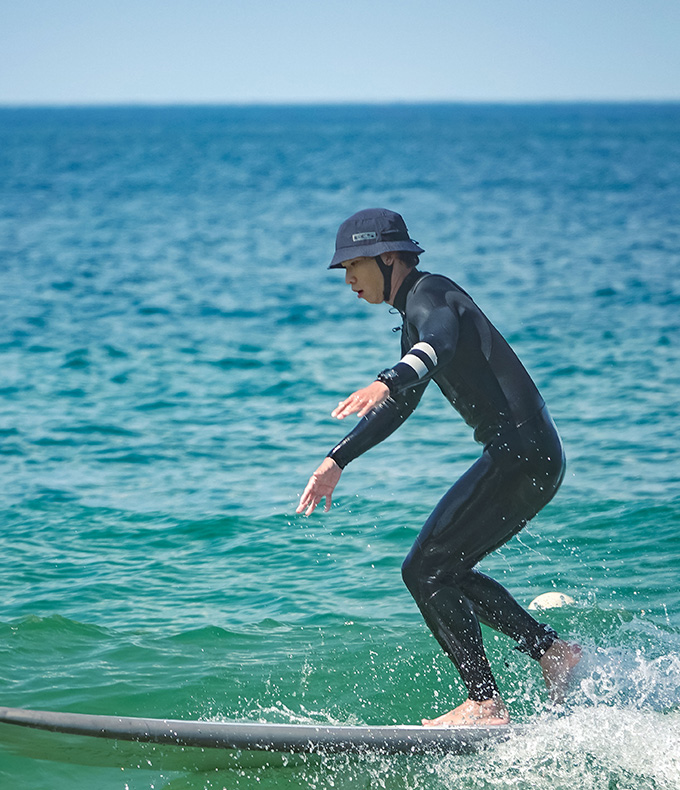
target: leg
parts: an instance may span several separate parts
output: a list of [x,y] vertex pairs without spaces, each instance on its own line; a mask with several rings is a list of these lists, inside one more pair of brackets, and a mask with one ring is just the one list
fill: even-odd
[[[553,631],[549,632],[520,607],[503,587],[482,574],[472,571],[472,566],[519,531],[545,502],[536,503],[536,485],[523,471],[504,467],[485,454],[446,494],[426,523],[402,569],[405,583],[414,597],[429,627],[458,669],[469,693],[468,703],[432,723],[471,723],[471,718],[497,723],[507,720],[507,714],[498,695],[498,690],[482,645],[480,619],[518,640],[527,650],[540,648],[543,654],[557,636]],[[481,702],[488,707],[485,712],[479,708]]]
[[539,623],[525,610],[521,607],[503,587],[492,579],[472,569],[461,582],[461,586],[468,598],[473,601],[476,614],[481,622],[509,636],[518,642],[517,649],[522,650],[539,662],[551,701],[555,704],[561,704],[564,700],[571,676],[581,657],[581,648],[576,644],[570,644],[560,639],[554,629],[545,624]]
[[498,689],[484,650],[480,625],[471,603],[465,597],[460,589],[451,584],[439,586],[431,595],[419,593],[417,584],[411,575],[418,572],[412,563],[404,568],[404,578],[418,605],[426,623],[444,651],[451,659],[457,668],[466,686],[470,698],[478,702],[484,701],[498,695]]
[[522,607],[517,602],[504,587],[491,578],[473,569],[461,578],[460,585],[466,595],[473,603],[477,616],[482,623],[508,636],[518,642],[518,648],[539,661],[557,638],[557,633],[547,625],[539,623]]

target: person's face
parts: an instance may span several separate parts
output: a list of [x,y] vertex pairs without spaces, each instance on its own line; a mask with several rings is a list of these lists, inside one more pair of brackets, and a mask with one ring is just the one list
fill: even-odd
[[368,257],[359,257],[342,263],[345,270],[345,281],[357,295],[372,304],[381,304],[384,300],[384,278],[374,258]]

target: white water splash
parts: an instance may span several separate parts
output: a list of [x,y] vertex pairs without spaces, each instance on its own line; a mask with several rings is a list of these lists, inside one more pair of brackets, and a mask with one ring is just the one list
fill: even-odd
[[614,704],[656,710],[666,710],[680,707],[680,654],[668,653],[651,660],[639,649],[634,652],[621,648],[609,647],[585,653],[578,667],[577,684],[573,698],[574,702],[596,704]]
[[436,772],[445,787],[503,790],[575,790],[676,790],[680,785],[680,715],[600,706],[594,708],[581,708],[565,716],[546,715],[528,724],[521,735],[486,752],[473,761],[467,761],[461,772],[461,761],[447,756]]

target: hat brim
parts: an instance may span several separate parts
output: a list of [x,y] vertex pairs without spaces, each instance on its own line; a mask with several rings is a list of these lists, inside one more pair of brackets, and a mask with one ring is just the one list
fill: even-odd
[[402,251],[420,254],[426,252],[412,240],[401,240],[399,241],[382,241],[367,245],[354,245],[336,250],[331,263],[328,268],[341,268],[343,262],[360,257],[374,257],[385,252],[397,252]]

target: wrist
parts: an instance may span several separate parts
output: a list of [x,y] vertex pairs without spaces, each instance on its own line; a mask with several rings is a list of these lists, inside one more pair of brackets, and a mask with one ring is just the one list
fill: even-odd
[[397,375],[393,368],[389,368],[380,372],[375,380],[383,384],[388,388],[390,395],[394,395],[397,390]]
[[325,458],[331,461],[338,469],[341,473],[344,469],[347,463],[342,463],[337,460],[336,459],[333,454],[338,447],[332,449]]

